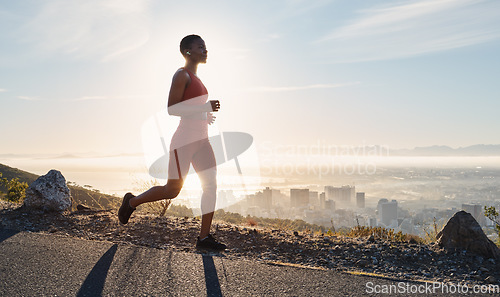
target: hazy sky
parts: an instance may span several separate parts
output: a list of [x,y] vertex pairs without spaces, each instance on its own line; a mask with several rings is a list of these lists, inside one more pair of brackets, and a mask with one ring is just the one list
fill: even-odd
[[256,144],[291,145],[323,143],[342,145],[382,144],[394,148],[434,145],[465,146],[476,144],[500,144],[500,1],[472,0],[356,1],[348,0],[198,1],[46,0],[20,1],[0,0],[0,153],[95,153],[142,152],[141,127],[148,117],[165,108],[172,75],[184,63],[177,47],[181,38],[194,32],[205,39],[209,52],[208,64],[199,66],[199,75],[207,86],[211,99],[220,99],[222,107],[217,119],[219,129],[225,131],[241,131],[253,134]]

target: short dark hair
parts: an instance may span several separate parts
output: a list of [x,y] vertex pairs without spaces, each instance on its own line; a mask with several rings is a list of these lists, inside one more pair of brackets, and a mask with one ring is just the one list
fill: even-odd
[[198,35],[193,34],[191,35],[186,36],[181,40],[180,45],[180,51],[183,56],[184,54],[184,50],[189,49],[194,41],[198,39],[203,39]]

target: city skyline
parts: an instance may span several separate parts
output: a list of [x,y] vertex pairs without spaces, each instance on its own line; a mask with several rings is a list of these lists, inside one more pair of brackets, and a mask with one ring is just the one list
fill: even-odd
[[500,3],[495,1],[443,0],[357,2],[347,1],[254,1],[250,3],[235,1],[175,3],[159,1],[88,1],[84,3],[54,0],[17,2],[1,1],[0,35],[3,41],[0,57],[0,119],[2,143],[0,154],[137,153],[142,152],[141,127],[150,116],[164,109],[172,75],[184,63],[177,47],[180,39],[187,34],[198,33],[205,39],[209,52],[208,64],[199,66],[199,74],[207,86],[211,98],[221,100],[221,110],[216,119],[220,131],[242,131],[252,135],[257,146],[270,141],[276,145],[307,145],[321,140],[335,145],[386,145],[392,148],[408,148],[436,145],[463,147],[478,144],[500,144],[497,131],[500,125],[497,114],[500,93],[495,80],[500,73]]
[[[370,190],[367,197],[365,192],[358,192],[355,186],[351,185],[333,186],[327,185],[317,191],[312,191],[307,186],[284,189],[276,189],[272,187],[261,188],[258,192],[241,196],[236,203],[232,204],[227,202],[236,199],[233,191],[220,191],[222,200],[218,207],[226,211],[264,218],[283,218],[304,220],[308,223],[329,227],[352,228],[358,226],[383,227],[406,233],[426,237],[426,230],[434,224],[442,225],[459,210],[464,210],[470,213],[479,224],[486,229],[490,229],[489,236],[496,238],[495,232],[491,232],[494,223],[486,218],[484,214],[484,208],[493,205],[498,207],[498,200],[494,198],[498,190],[493,190],[485,183],[479,180],[485,178],[490,179],[495,178],[487,174],[498,175],[498,170],[480,172],[472,169],[464,171],[452,169],[443,171],[422,170],[412,177],[417,179],[412,182],[402,183],[398,186],[399,190],[386,185],[393,190],[382,195],[376,194]],[[430,176],[447,176],[455,176],[445,184],[436,185],[438,189],[428,192],[416,192],[422,189],[418,179],[426,179]],[[475,190],[471,191],[463,182],[473,176],[477,178],[475,182]],[[404,174],[404,170],[397,170],[401,175],[410,177],[417,172]],[[370,185],[364,184],[363,189],[370,189]]]

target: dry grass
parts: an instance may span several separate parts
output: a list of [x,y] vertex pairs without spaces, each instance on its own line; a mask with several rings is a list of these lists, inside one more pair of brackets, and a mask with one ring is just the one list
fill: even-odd
[[433,224],[429,227],[423,227],[423,229],[425,233],[426,234],[424,239],[423,239],[425,243],[432,243],[436,242],[437,238],[437,235],[442,228],[444,227],[444,225],[438,226],[437,223],[436,218],[433,218]]
[[[172,201],[173,200],[168,199],[147,203],[140,206],[141,210],[146,212],[152,214],[160,216],[164,216],[166,212]],[[137,186],[135,189],[139,192],[143,192],[155,186],[161,186],[160,182],[156,179],[146,180],[136,182]]]
[[423,239],[418,236],[404,233],[400,231],[396,232],[394,230],[381,227],[356,226],[349,231],[345,235],[349,237],[367,237],[372,236],[376,239],[378,239],[396,242],[404,242],[425,243],[424,239]]

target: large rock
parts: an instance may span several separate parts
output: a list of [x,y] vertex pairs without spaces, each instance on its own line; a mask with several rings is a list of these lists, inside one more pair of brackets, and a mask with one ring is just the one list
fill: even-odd
[[500,249],[487,237],[478,223],[471,214],[464,211],[459,211],[448,221],[446,225],[437,235],[437,244],[442,247],[447,248],[457,248],[466,250],[489,258],[493,258],[497,259],[500,258]]
[[24,200],[24,206],[31,208],[40,208],[49,211],[54,211],[61,212],[70,208],[72,203],[69,189],[67,186],[64,176],[58,170],[50,170],[45,176],[41,176],[30,185],[26,191],[26,196]]

